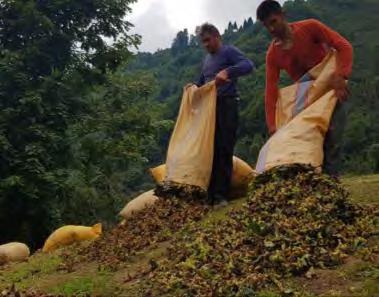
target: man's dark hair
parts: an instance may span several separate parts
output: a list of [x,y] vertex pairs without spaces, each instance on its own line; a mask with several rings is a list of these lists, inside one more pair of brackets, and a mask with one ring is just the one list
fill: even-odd
[[264,0],[259,6],[257,9],[257,19],[263,22],[270,16],[273,14],[280,13],[282,12],[282,8],[279,2],[278,2],[274,0]]
[[202,37],[206,34],[209,34],[213,36],[217,36],[217,37],[221,36],[219,31],[215,25],[209,23],[205,23],[196,29],[198,36]]

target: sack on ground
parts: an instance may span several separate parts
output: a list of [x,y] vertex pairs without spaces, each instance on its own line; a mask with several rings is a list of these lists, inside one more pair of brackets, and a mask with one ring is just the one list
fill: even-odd
[[247,192],[249,183],[256,175],[256,173],[251,166],[244,161],[239,158],[234,156],[233,159],[233,167],[231,185],[231,189],[230,194],[231,198],[236,198],[244,196]]
[[324,139],[337,101],[335,93],[330,84],[332,76],[334,75],[336,67],[336,53],[332,50],[327,57],[318,65],[311,70],[301,79],[295,84],[280,90],[280,94],[277,102],[276,111],[276,123],[277,131],[268,141],[261,150],[257,161],[256,172],[261,173],[274,167],[282,165],[299,163],[302,164],[309,164],[314,167],[318,167],[322,166],[324,157],[323,150]]
[[0,264],[2,264],[10,262],[18,262],[26,260],[30,255],[30,251],[27,245],[22,243],[16,242],[11,242],[13,243],[9,243],[1,245],[0,246]]
[[140,211],[141,211],[147,207],[154,204],[159,198],[158,197],[154,195],[154,190],[152,190],[142,194],[136,198],[126,204],[126,205],[119,214],[122,217],[126,219],[131,217],[134,214]]
[[100,223],[91,227],[70,225],[64,226],[58,229],[52,233],[46,241],[43,248],[43,252],[50,252],[64,246],[70,245],[74,243],[88,240],[92,240],[98,238],[102,233],[102,226]]
[[[233,160],[233,168],[231,186],[231,196],[235,197],[243,195],[247,190],[248,185],[250,181],[256,174],[252,167],[244,161],[234,155]],[[150,169],[150,173],[152,176],[155,182],[159,184],[163,182],[165,178],[166,174],[166,165],[164,164],[157,167]]]

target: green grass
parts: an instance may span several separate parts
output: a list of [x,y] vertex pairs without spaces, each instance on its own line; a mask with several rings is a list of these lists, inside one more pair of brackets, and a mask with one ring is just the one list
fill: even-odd
[[350,268],[345,271],[345,277],[354,281],[358,284],[358,287],[351,287],[352,294],[356,294],[362,297],[370,297],[379,296],[379,264],[373,265],[372,263],[364,262],[365,263],[360,263]]
[[88,276],[77,276],[67,280],[49,289],[49,293],[66,296],[74,296],[78,297],[93,296],[114,296],[116,288],[112,280],[112,275],[109,273],[105,273],[103,272],[96,275]]
[[55,272],[63,260],[57,255],[38,254],[30,258],[28,262],[16,264],[10,269],[3,271],[0,270],[0,288],[3,288],[12,284],[16,284],[18,288],[25,288],[29,287],[39,280],[41,276],[48,275]]
[[351,194],[351,198],[356,202],[369,203],[379,203],[379,175],[368,175],[370,176],[365,176],[349,177],[342,180]]
[[232,201],[225,207],[211,211],[201,222],[202,226],[207,226],[213,223],[221,220],[225,218],[229,211],[233,209],[234,208],[241,208],[246,201],[246,198],[241,198]]
[[370,280],[366,280],[362,289],[359,293],[361,297],[378,297],[379,295],[379,279],[368,279]]

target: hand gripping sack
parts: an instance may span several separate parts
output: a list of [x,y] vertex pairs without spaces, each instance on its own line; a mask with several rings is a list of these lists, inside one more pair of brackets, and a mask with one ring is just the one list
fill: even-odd
[[295,84],[285,88],[281,89],[276,108],[276,123],[277,131],[268,141],[261,150],[258,159],[256,169],[257,173],[261,173],[272,168],[277,166],[297,163],[304,164],[309,164],[315,167],[320,167],[323,163],[323,148],[324,140],[337,100],[335,93],[331,86],[330,82],[335,71],[336,67],[336,53],[332,50],[324,60],[305,75]]

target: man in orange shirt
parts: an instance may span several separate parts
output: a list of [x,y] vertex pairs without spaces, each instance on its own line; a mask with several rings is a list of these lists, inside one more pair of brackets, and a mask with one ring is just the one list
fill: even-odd
[[265,98],[266,120],[270,135],[276,133],[275,118],[276,103],[278,96],[278,85],[281,70],[285,70],[294,81],[298,80],[311,69],[322,61],[327,54],[330,48],[334,48],[337,52],[337,69],[332,82],[333,87],[339,100],[332,118],[329,130],[326,136],[324,146],[324,171],[332,175],[338,175],[339,165],[341,157],[340,150],[340,145],[346,120],[346,112],[344,102],[349,94],[346,81],[350,75],[352,70],[353,56],[353,50],[351,44],[339,34],[317,20],[310,19],[292,23],[288,22],[280,4],[274,0],[264,0],[257,9],[257,17],[269,31],[273,38],[273,40],[269,47],[266,58],[266,93]]

